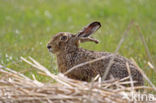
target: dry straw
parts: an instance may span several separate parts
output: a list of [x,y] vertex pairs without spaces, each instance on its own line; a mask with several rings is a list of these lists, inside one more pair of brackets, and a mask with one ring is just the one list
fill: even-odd
[[[5,103],[39,103],[37,102],[46,103],[65,103],[63,102],[72,103],[121,103],[125,103],[132,102],[131,98],[133,98],[131,94],[132,89],[133,87],[133,93],[137,93],[136,90],[144,90],[145,93],[155,90],[154,88],[145,86],[130,87],[122,86],[126,84],[127,85],[132,84],[136,81],[130,80],[131,76],[130,75],[127,77],[119,80],[117,79],[113,79],[105,81],[97,82],[94,81],[89,83],[75,80],[67,78],[62,74],[55,75],[49,72],[48,69],[43,66],[32,58],[30,56],[30,61],[22,57],[22,61],[23,60],[31,65],[41,72],[45,75],[50,77],[51,79],[56,81],[56,83],[49,84],[47,83],[42,83],[36,80],[35,76],[33,74],[33,80],[25,76],[24,75],[13,70],[0,65],[0,75],[1,73],[0,80],[0,101],[4,102]],[[98,78],[100,76],[97,76],[96,79]]]

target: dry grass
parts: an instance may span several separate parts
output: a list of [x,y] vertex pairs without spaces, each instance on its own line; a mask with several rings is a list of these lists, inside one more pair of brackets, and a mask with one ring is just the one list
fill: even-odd
[[[35,76],[33,75],[32,74],[33,80],[27,77],[22,74],[12,70],[12,69],[7,68],[0,65],[0,75],[1,73],[0,80],[0,101],[1,101],[5,103],[39,103],[37,102],[46,103],[62,103],[66,102],[71,103],[119,103],[123,103],[134,102],[131,99],[132,87],[126,87],[122,85],[125,84],[132,84],[136,81],[132,81],[129,76],[120,80],[116,79],[113,79],[105,81],[101,81],[101,79],[98,74],[98,76],[93,80],[97,79],[99,81],[97,82],[93,81],[89,83],[75,80],[67,78],[62,74],[55,75],[50,73],[47,69],[32,58],[30,58],[31,62],[27,60],[24,58],[21,59],[23,60],[31,65],[41,72],[41,74],[51,77],[51,79],[56,81],[56,83],[42,83],[36,80]],[[142,93],[150,93],[150,92],[155,90],[155,88],[153,87],[141,86],[136,86],[138,87],[133,86],[133,93],[138,93],[141,89]]]

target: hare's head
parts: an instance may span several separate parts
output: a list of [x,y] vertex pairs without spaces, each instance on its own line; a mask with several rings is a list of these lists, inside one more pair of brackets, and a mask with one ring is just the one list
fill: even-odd
[[61,32],[52,37],[52,38],[49,42],[47,46],[47,47],[49,50],[51,52],[55,54],[59,54],[63,52],[68,52],[77,50],[80,42],[84,42],[91,41],[97,43],[98,43],[98,40],[95,39],[90,37],[91,33],[92,35],[96,30],[100,28],[101,26],[100,22],[94,22],[85,27],[84,28],[83,30],[76,34],[72,34],[67,32]]

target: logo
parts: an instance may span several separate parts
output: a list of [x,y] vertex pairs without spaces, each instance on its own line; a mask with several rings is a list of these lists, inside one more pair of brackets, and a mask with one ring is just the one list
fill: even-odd
[[156,97],[152,94],[149,94],[137,92],[130,92],[132,93],[127,94],[129,93],[123,93],[123,95],[122,99],[126,99],[130,101],[141,102],[146,102],[144,101],[149,102],[151,102],[156,101]]

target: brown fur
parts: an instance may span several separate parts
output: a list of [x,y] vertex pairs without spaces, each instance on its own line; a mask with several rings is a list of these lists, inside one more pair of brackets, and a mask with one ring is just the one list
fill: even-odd
[[[99,58],[103,56],[107,57],[106,58],[95,62],[90,64],[85,65],[74,70],[70,72],[67,76],[74,79],[86,81],[89,81],[98,74],[100,74],[102,77],[104,73],[109,63],[109,62],[113,56],[113,54],[112,53],[104,52],[99,52],[91,51],[81,48],[79,48],[79,43],[81,42],[85,42],[89,41],[93,42],[98,43],[98,40],[94,39],[90,37],[89,36],[93,33],[99,28],[101,27],[100,23],[98,22],[93,22],[86,27],[80,32],[75,35],[70,33],[62,32],[59,33],[54,36],[50,41],[47,46],[50,52],[56,54],[59,72],[64,73],[72,67],[85,62]],[[139,82],[134,85],[143,85],[144,83],[142,75],[140,73],[136,68],[131,61],[119,55],[115,55],[115,58],[110,70],[106,79],[109,79],[111,75],[115,78],[119,78],[120,79],[128,76],[128,74],[126,66],[126,62],[128,62],[129,63],[132,76],[133,80],[137,81]]]

